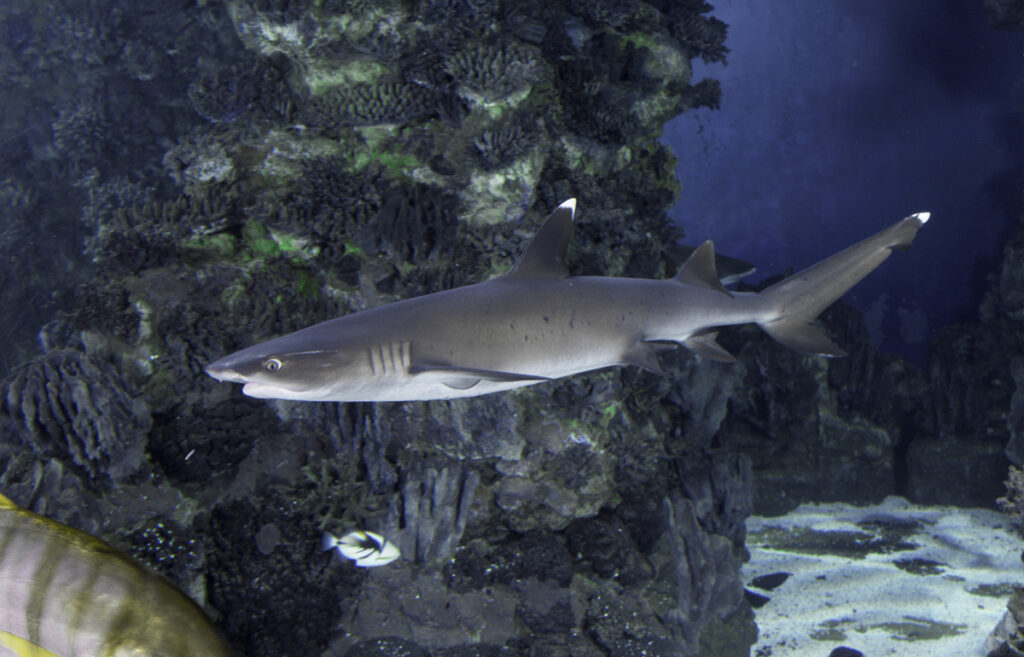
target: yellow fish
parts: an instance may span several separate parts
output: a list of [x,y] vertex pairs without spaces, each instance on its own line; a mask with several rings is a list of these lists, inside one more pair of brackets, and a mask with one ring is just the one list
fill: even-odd
[[0,495],[0,657],[230,657],[232,652],[199,606],[163,577],[147,569],[95,537],[26,510]]

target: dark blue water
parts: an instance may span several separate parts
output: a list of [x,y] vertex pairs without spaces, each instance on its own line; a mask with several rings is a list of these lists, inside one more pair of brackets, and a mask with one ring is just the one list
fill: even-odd
[[909,253],[898,254],[845,297],[866,313],[869,326],[883,348],[920,358],[926,341],[941,325],[973,319],[987,286],[986,276],[998,268],[1001,244],[1011,235],[1021,209],[1022,35],[989,28],[981,2],[892,2],[885,0],[794,0],[784,5],[746,0],[718,0],[714,14],[729,24],[729,64],[697,65],[695,79],[707,76],[722,80],[722,109],[689,111],[666,125],[664,140],[678,153],[683,195],[671,213],[693,244],[711,237],[722,253],[748,259],[765,275],[802,268],[914,211],[928,210],[934,214]]

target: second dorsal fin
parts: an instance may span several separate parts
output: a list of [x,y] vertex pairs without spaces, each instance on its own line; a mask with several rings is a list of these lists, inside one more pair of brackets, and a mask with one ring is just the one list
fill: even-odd
[[508,275],[513,276],[538,276],[564,278],[569,276],[566,258],[568,243],[572,233],[576,199],[572,198],[559,205],[549,216],[530,242],[526,249]]
[[717,272],[713,242],[709,240],[703,243],[691,253],[673,280],[680,283],[717,290],[729,296],[733,295],[722,283],[719,278]]

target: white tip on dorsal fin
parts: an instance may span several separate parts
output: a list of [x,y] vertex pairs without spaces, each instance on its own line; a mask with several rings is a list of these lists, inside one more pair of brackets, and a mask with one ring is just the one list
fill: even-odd
[[560,205],[553,211],[535,235],[518,261],[508,275],[513,276],[541,276],[557,278],[565,278],[570,275],[565,261],[568,243],[572,233],[576,202],[576,198],[571,198]]
[[930,218],[930,212],[919,212],[911,215],[910,216],[915,218],[922,224],[926,223]]

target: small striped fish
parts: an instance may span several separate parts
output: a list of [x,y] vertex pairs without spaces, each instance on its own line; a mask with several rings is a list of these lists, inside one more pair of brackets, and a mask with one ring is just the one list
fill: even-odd
[[199,607],[163,577],[148,570],[97,538],[26,510],[0,495],[0,657],[213,657],[230,657],[231,651]]

